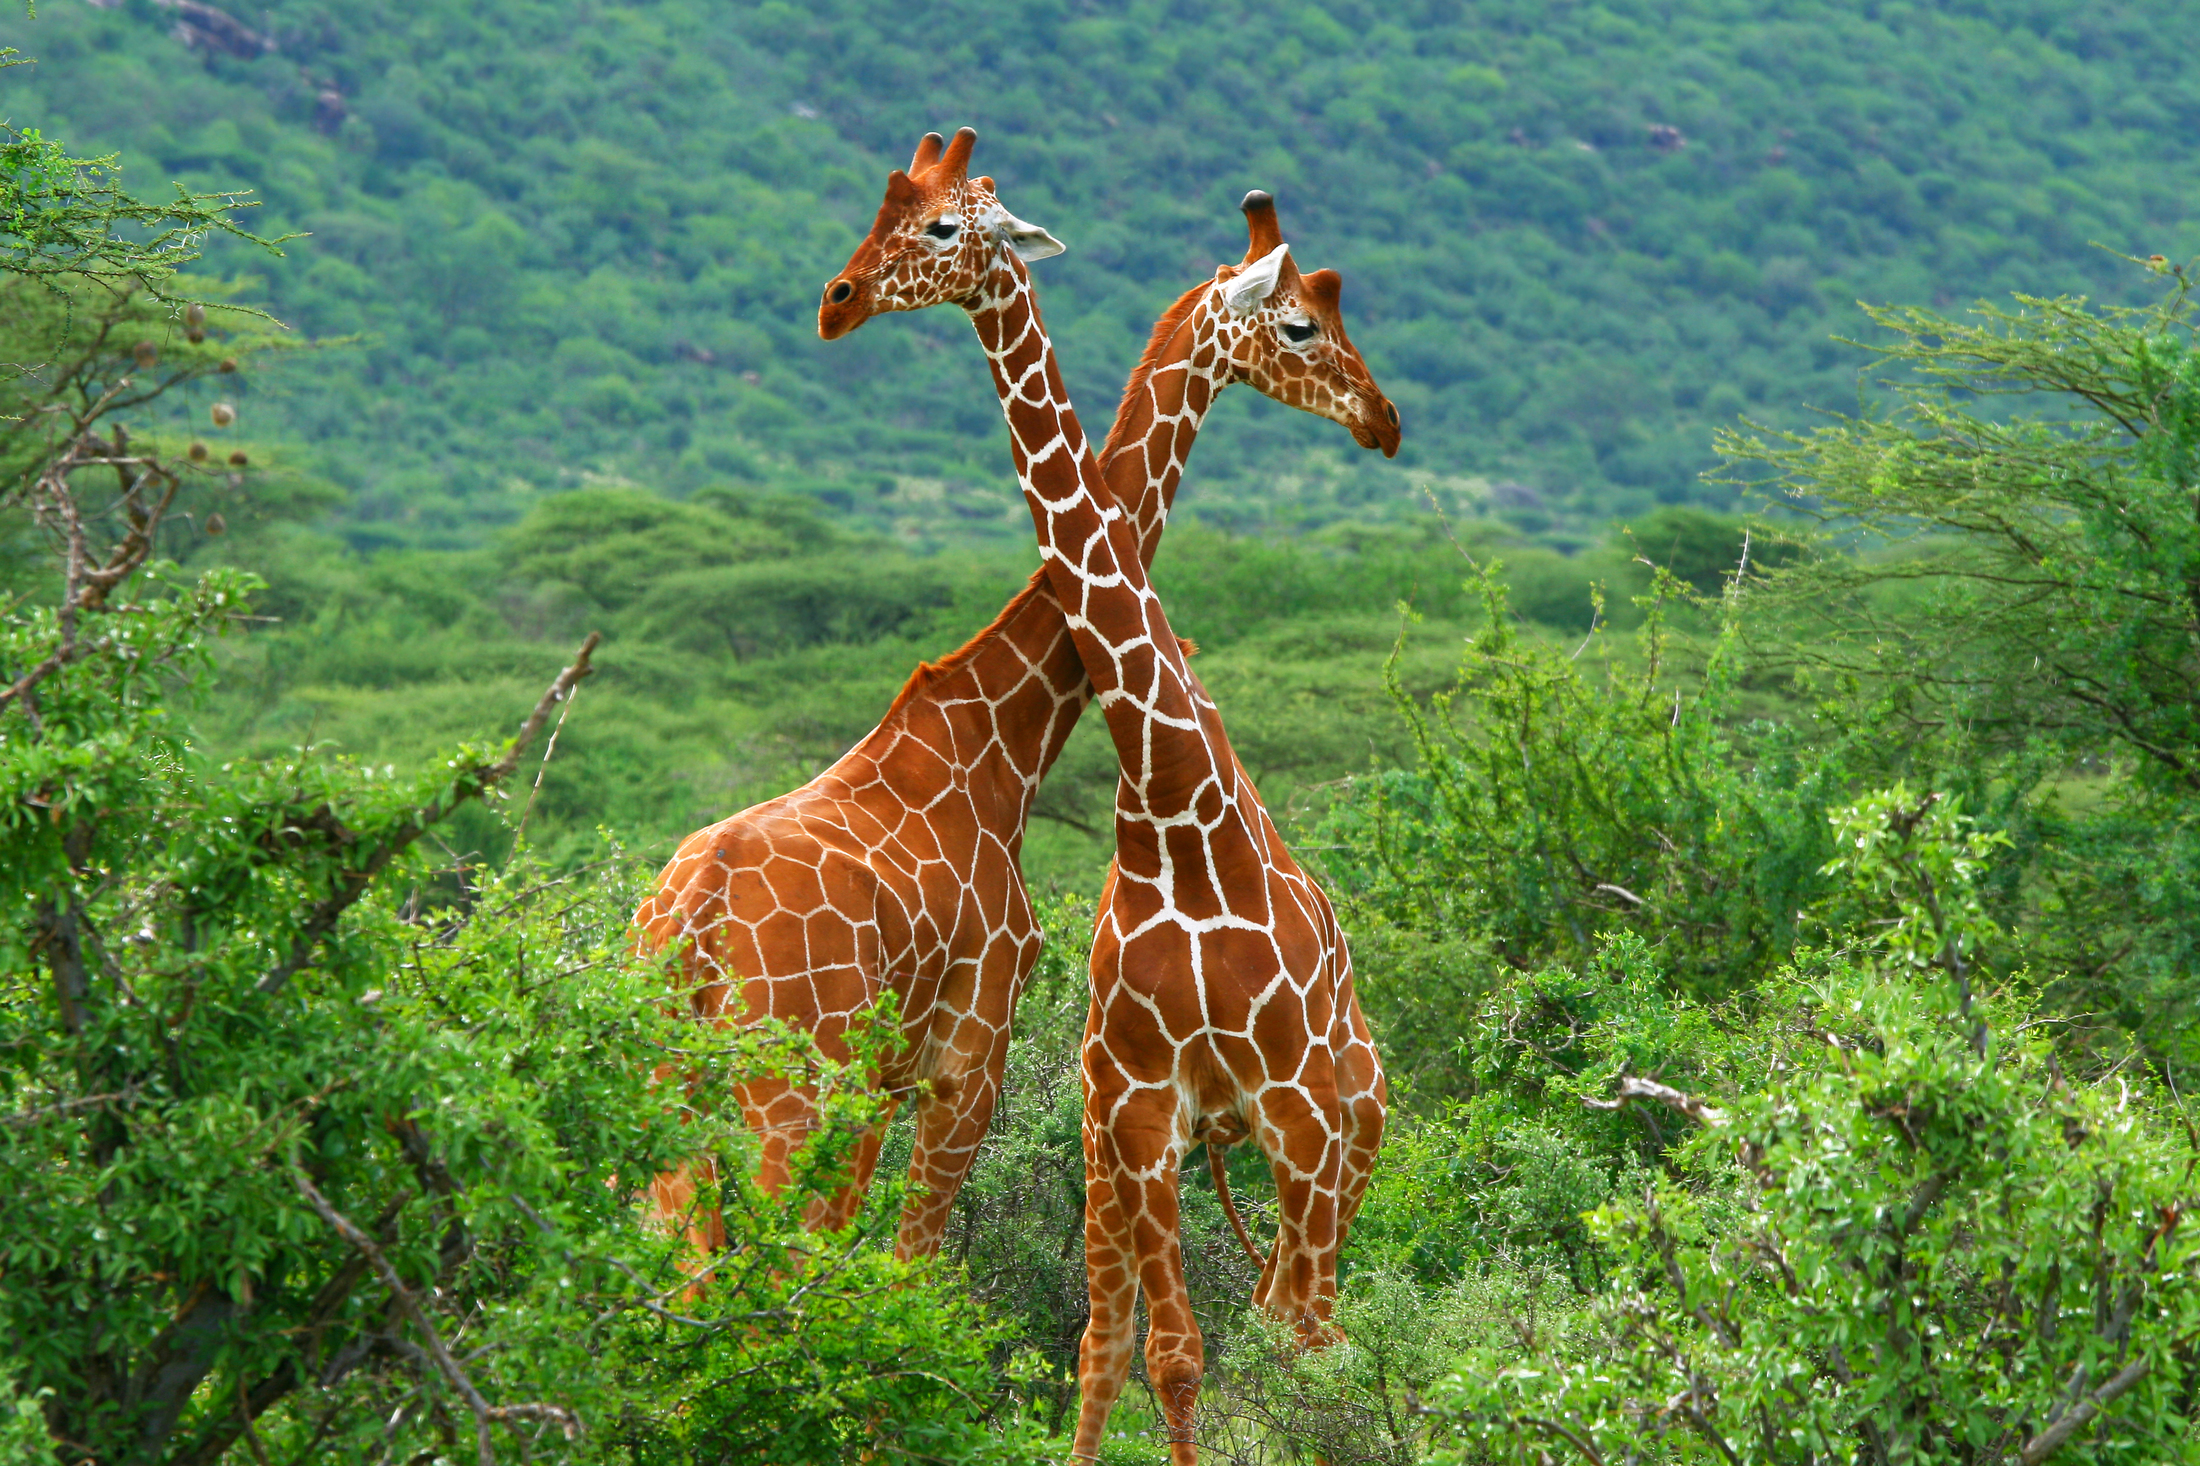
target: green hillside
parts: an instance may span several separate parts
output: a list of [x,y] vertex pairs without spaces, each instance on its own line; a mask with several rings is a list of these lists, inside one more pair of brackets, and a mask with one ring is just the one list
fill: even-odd
[[1782,422],[1855,403],[1854,360],[1826,338],[1862,327],[1854,299],[1950,302],[2019,288],[2131,297],[2132,272],[2093,247],[2181,256],[2200,248],[2200,84],[2181,60],[2200,50],[2200,11],[2172,0],[2111,4],[1521,3],[1191,7],[944,3],[922,12],[855,0],[755,5],[276,0],[220,23],[144,0],[58,1],[0,31],[40,64],[7,73],[6,109],[85,150],[118,150],[129,184],[257,188],[267,231],[310,230],[277,262],[218,246],[211,263],[263,274],[265,300],[301,332],[360,340],[255,393],[253,425],[307,445],[313,467],[349,492],[339,520],[354,544],[472,545],[548,492],[606,478],[682,495],[713,485],[790,490],[916,547],[1024,538],[977,352],[948,316],[883,323],[831,348],[813,338],[813,297],[868,221],[884,172],[925,128],[971,123],[1008,200],[1071,244],[1042,280],[1077,400],[1099,416],[1159,307],[1240,245],[1232,203],[1248,185],[1275,189],[1304,258],[1344,270],[1353,332],[1407,418],[1406,450],[1393,466],[1355,452],[1329,427],[1232,394],[1186,487],[1186,510],[1222,527],[1302,526],[1404,514],[1426,486],[1556,541],[1600,538],[1610,516],[1725,492],[1699,483],[1712,427],[1746,411]]

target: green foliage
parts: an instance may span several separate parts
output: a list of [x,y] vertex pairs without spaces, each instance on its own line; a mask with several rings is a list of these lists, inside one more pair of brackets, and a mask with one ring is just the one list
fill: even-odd
[[809,1084],[816,1095],[821,1131],[795,1157],[793,1184],[778,1198],[764,1193],[753,1180],[754,1153],[745,1133],[719,1134],[720,1160],[730,1179],[700,1202],[718,1204],[728,1239],[681,1299],[669,1285],[602,1335],[628,1392],[605,1452],[610,1459],[681,1462],[763,1459],[834,1464],[856,1453],[891,1461],[1031,1462],[1038,1458],[1037,1436],[1012,1410],[1003,1389],[1032,1379],[1035,1363],[1008,1348],[1011,1331],[937,1269],[895,1262],[889,1251],[900,1186],[884,1184],[856,1225],[839,1234],[805,1233],[800,1220],[811,1199],[843,1184],[852,1150],[877,1119],[882,1100],[867,1078],[898,1039],[890,998],[848,1033],[849,1060],[829,1060],[809,1035],[770,1023],[743,1029],[690,1073],[693,1089],[718,1092],[729,1075],[780,1074]]
[[[55,7],[4,35],[41,59],[7,75],[17,113],[193,190],[255,188],[275,232],[311,231],[267,282],[271,309],[311,334],[371,337],[283,403],[283,423],[354,496],[343,523],[362,542],[467,543],[591,470],[677,491],[730,480],[791,489],[929,543],[1022,542],[981,359],[953,318],[894,320],[825,348],[811,334],[815,294],[871,219],[883,177],[926,129],[970,122],[1012,205],[1071,243],[1042,281],[1074,398],[1092,416],[1111,403],[1153,317],[1191,280],[1244,248],[1233,204],[1252,185],[1278,191],[1296,249],[1347,276],[1351,328],[1408,424],[1400,467],[1349,452],[1331,426],[1232,393],[1184,511],[1241,533],[1412,513],[1423,485],[1525,531],[1595,542],[1607,518],[1722,493],[1697,483],[1710,430],[1744,412],[1782,425],[1855,402],[1855,381],[1828,335],[1855,323],[1849,302],[2073,292],[2130,300],[2128,283],[2091,243],[2182,258],[2196,249],[2195,13],[2175,0],[1878,9],[1814,0],[1759,14],[1710,3],[1522,7],[1512,1],[1203,8],[948,4],[923,28],[872,0],[724,5],[668,0],[603,12],[567,0],[345,5],[283,0],[229,11],[274,49],[179,43],[175,14],[149,5]],[[215,264],[241,269],[245,249],[216,240]]]
[[2189,913],[2200,905],[2200,516],[2200,358],[2183,271],[2158,261],[2172,289],[2148,308],[2094,307],[2081,300],[2019,296],[2015,310],[1982,308],[1966,321],[1919,309],[1873,313],[1889,334],[1890,410],[1799,435],[1725,436],[1721,452],[1837,525],[1910,543],[1901,556],[1831,557],[1783,574],[1777,597],[1798,619],[1792,656],[1857,707],[1844,715],[1901,731],[1898,756],[1993,793],[2020,855],[2023,888],[1993,894],[2038,967],[2071,973],[2063,1002],[2112,1014],[2164,1053],[2183,1049],[2200,949]]
[[[623,930],[648,875],[611,848],[584,871],[551,872],[521,852],[501,870],[420,853],[452,811],[493,795],[588,667],[586,646],[505,751],[467,744],[418,770],[359,763],[307,746],[276,759],[216,761],[192,735],[186,715],[219,636],[250,611],[255,578],[221,566],[192,577],[153,553],[206,481],[109,421],[121,394],[89,391],[89,365],[48,380],[41,412],[72,426],[18,444],[26,464],[9,506],[49,532],[61,556],[0,612],[0,1349],[0,1444],[97,1463],[459,1455],[670,1463],[723,1459],[767,1438],[779,1460],[1031,1460],[1027,1432],[999,1415],[998,1329],[933,1271],[894,1263],[872,1230],[812,1239],[799,1224],[813,1194],[841,1183],[850,1137],[878,1111],[866,1076],[894,1028],[883,1014],[848,1065],[828,1065],[804,1039],[762,1030],[723,1036],[685,1021],[659,967],[633,958]],[[682,1076],[703,1096],[774,1071],[818,1087],[828,1128],[788,1195],[758,1193],[749,1137],[736,1116],[676,1102]],[[686,1243],[644,1217],[639,1196],[652,1178],[700,1155],[723,1172],[728,1244],[708,1278],[691,1278]],[[201,367],[186,359],[155,385],[187,384]],[[88,503],[119,469],[120,493]]]
[[[1668,1183],[1592,1219],[1623,1280],[1598,1301],[1596,1333],[1568,1357],[1471,1355],[1440,1400],[1458,1435],[1527,1462],[1570,1447],[1586,1462],[1646,1451],[1658,1459],[1764,1462],[2008,1461],[2066,1417],[2083,1429],[2087,1460],[2187,1460],[2185,1399],[2200,1325],[2180,1209],[2190,1204],[2191,1148],[2149,1096],[2109,1083],[2070,1085],[2039,1041],[2005,1040],[1989,1060],[1978,1057],[1955,1003],[1840,966],[1797,989],[1780,1023],[1779,1061],[1793,1076],[1742,1103],[1730,1126],[1696,1144],[1698,1163],[1715,1171],[1730,1144],[1746,1159],[1741,1218],[1714,1218],[1694,1188]],[[1995,1004],[1996,1029],[2006,1034],[2026,1017],[2021,1008]]]
[[[1274,1321],[1255,1316],[1233,1344],[1228,1385],[1202,1404],[1201,1450],[1234,1464],[1315,1458],[1340,1466],[1402,1466],[1421,1459],[1420,1442],[1426,1430],[1418,1398],[1447,1378],[1462,1353],[1519,1337],[1516,1327],[1537,1316],[1538,1278],[1518,1274],[1465,1281],[1440,1289],[1423,1288],[1395,1274],[1375,1271],[1354,1274],[1341,1287],[1334,1314],[1346,1342],[1329,1350],[1305,1355]],[[1537,1324],[1527,1324],[1530,1338],[1538,1337]]]
[[260,238],[235,222],[232,212],[257,206],[248,189],[194,194],[177,185],[175,199],[149,204],[120,190],[116,157],[78,158],[34,127],[18,130],[0,122],[0,271],[19,278],[92,280],[151,289],[157,294],[182,266],[201,258],[209,234],[226,234],[281,256],[280,241]]
[[[1888,961],[1819,957],[1769,989],[1752,1028],[1772,1083],[1745,1086],[1731,1112],[1693,1111],[1706,1125],[1682,1154],[1685,1173],[1597,1211],[1590,1223],[1616,1265],[1589,1332],[1523,1361],[1485,1349],[1466,1360],[1441,1399],[1453,1438],[1526,1462],[1563,1450],[1586,1462],[1638,1457],[1756,1463],[2044,1461],[2074,1437],[2098,1460],[2189,1460],[2189,1373],[2200,1360],[2200,1312],[2184,1215],[2200,1150],[2165,1095],[2120,1078],[2070,1082],[2026,1005],[2010,995],[1974,1000],[1961,954],[1983,921],[1973,889],[1986,842],[1949,813],[1890,790],[1841,813],[1839,873]],[[1920,982],[1921,965],[1948,969]]]
[[[1384,921],[1423,931],[1474,934],[1514,967],[1591,957],[1598,930],[1631,929],[1659,946],[1668,972],[1697,992],[1728,991],[1772,970],[1793,943],[1800,914],[1816,897],[1827,852],[1823,811],[1841,779],[1840,751],[1807,751],[1789,726],[1731,727],[1742,657],[1732,606],[1694,687],[1675,677],[1667,615],[1679,585],[1665,570],[1635,603],[1643,616],[1634,663],[1620,661],[1599,629],[1571,652],[1520,634],[1495,564],[1474,573],[1486,609],[1481,630],[1467,642],[1457,681],[1424,709],[1393,681],[1393,694],[1415,737],[1420,768],[1364,780],[1331,822],[1344,853],[1329,864],[1360,907]],[[1600,684],[1581,669],[1592,648],[1604,673]]]

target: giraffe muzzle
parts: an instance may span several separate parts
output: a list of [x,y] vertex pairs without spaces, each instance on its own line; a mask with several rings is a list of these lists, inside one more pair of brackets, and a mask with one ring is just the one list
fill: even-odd
[[821,338],[828,341],[844,336],[862,324],[870,313],[865,307],[864,294],[853,280],[844,277],[830,282],[825,288],[819,309],[818,330]]
[[1386,398],[1379,398],[1380,405],[1379,412],[1374,412],[1349,426],[1356,442],[1363,448],[1380,449],[1386,458],[1395,457],[1402,440],[1402,427],[1399,414],[1394,404]]

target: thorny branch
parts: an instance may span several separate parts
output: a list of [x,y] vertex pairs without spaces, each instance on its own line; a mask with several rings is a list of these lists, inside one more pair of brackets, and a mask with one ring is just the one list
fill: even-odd
[[1618,1093],[1613,1099],[1605,1100],[1583,1097],[1583,1104],[1590,1108],[1609,1111],[1620,1110],[1630,1099],[1650,1099],[1666,1105],[1709,1127],[1723,1126],[1727,1121],[1727,1115],[1698,1098],[1650,1079],[1622,1075],[1619,1081]]
[[334,1208],[304,1172],[294,1169],[291,1176],[299,1192],[329,1225],[368,1260],[403,1315],[422,1333],[426,1352],[440,1374],[467,1405],[475,1420],[478,1457],[481,1466],[494,1466],[492,1424],[527,1419],[558,1424],[570,1440],[582,1429],[579,1417],[563,1406],[541,1403],[491,1407],[445,1345],[416,1298],[374,1240]]
[[[291,976],[307,965],[320,941],[366,890],[375,876],[423,834],[462,803],[489,790],[515,770],[526,749],[547,722],[552,708],[567,698],[580,680],[594,672],[589,660],[602,636],[593,631],[535,706],[501,760],[461,770],[444,795],[420,808],[384,836],[381,842],[362,862],[343,873],[336,890],[314,906],[293,942],[288,958],[258,982],[255,990],[268,997],[280,992]],[[332,820],[343,842],[357,837]]]

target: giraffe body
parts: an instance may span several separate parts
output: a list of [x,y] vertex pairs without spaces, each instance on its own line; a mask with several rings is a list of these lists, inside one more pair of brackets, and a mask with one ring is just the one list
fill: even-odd
[[[920,668],[876,730],[810,784],[689,836],[635,918],[639,943],[649,951],[683,941],[686,984],[697,1016],[724,1022],[776,1017],[813,1032],[826,1052],[844,1058],[847,1025],[889,988],[900,998],[903,1046],[881,1084],[916,1104],[918,1126],[896,1252],[907,1257],[934,1252],[997,1101],[1014,1004],[1039,954],[1039,934],[1020,870],[1021,842],[1036,791],[1093,692],[1051,582],[1042,570],[987,629],[942,663]],[[1154,554],[1185,459],[1216,393],[1241,379],[1283,402],[1346,421],[1364,444],[1382,446],[1385,420],[1362,399],[1383,400],[1354,352],[1315,362],[1276,348],[1306,311],[1280,304],[1266,317],[1226,310],[1216,291],[1256,267],[1281,244],[1270,199],[1254,194],[1246,203],[1252,241],[1245,267],[1225,266],[1165,312],[1129,385],[1107,451],[1109,484],[1136,523],[1142,563]],[[763,1144],[761,1181],[776,1189],[815,1123],[814,1098],[802,1088],[765,1081],[742,1086],[735,1096]],[[658,1178],[655,1201],[663,1214],[691,1217],[690,1236],[704,1250],[724,1243],[714,1216],[695,1209],[697,1174],[683,1170]],[[849,1186],[811,1208],[811,1223],[836,1226],[852,1217],[877,1158],[876,1131],[859,1146]],[[990,188],[964,212],[1029,231],[990,200]]]
[[[1337,1251],[1371,1173],[1385,1115],[1383,1072],[1355,997],[1348,949],[1326,897],[1290,856],[1246,775],[1147,578],[1139,524],[1111,496],[1069,401],[1022,262],[1012,246],[990,250],[967,276],[943,269],[923,242],[937,220],[992,208],[990,181],[964,178],[972,135],[966,128],[943,157],[930,137],[908,174],[894,173],[872,235],[826,292],[819,329],[829,340],[881,311],[953,302],[968,310],[988,356],[1047,575],[1103,711],[1121,764],[1115,811],[1117,854],[1103,893],[1091,963],[1092,1001],[1082,1048],[1088,1293],[1091,1311],[1081,1356],[1077,1456],[1094,1458],[1131,1361],[1137,1295],[1149,1304],[1148,1374],[1162,1401],[1175,1463],[1196,1461],[1191,1429],[1204,1358],[1186,1292],[1178,1236],[1178,1168],[1195,1139],[1251,1135],[1269,1159],[1278,1184],[1279,1232],[1255,1297],[1311,1346],[1329,1341]],[[1280,296],[1302,308],[1307,354],[1350,349],[1334,316],[1334,284],[1299,278],[1280,249],[1217,288],[1231,313],[1267,311]],[[1376,393],[1382,417],[1350,422],[1356,437],[1395,449],[1397,415]]]

